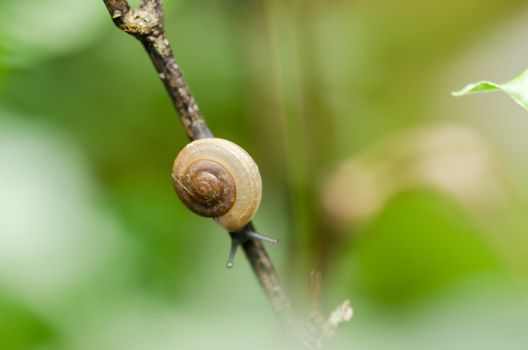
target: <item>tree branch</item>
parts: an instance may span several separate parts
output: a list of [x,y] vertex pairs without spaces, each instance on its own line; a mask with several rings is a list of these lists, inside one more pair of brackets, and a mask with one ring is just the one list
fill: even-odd
[[[163,25],[162,0],[149,0],[143,1],[139,9],[131,9],[126,0],[103,0],[110,14],[117,27],[135,37],[143,44],[161,79],[185,128],[188,137],[192,140],[213,136],[204,119],[175,59]],[[284,291],[272,262],[261,242],[254,239],[248,239],[241,245],[251,265],[256,276],[271,302],[273,309],[283,324],[290,330],[294,328],[294,320],[291,310],[290,303]],[[243,230],[254,231],[253,223],[249,223]]]
[[[242,247],[249,262],[259,282],[269,298],[274,311],[287,330],[292,333],[297,333],[296,326],[296,322],[292,312],[289,300],[283,288],[272,262],[267,253],[262,241],[254,239],[249,239],[242,243]],[[251,221],[243,230],[248,231],[256,231]]]
[[[173,52],[164,29],[162,0],[142,0],[140,7],[136,9],[130,7],[126,0],[103,0],[116,26],[127,33],[135,37],[142,43],[162,81],[181,120],[189,139],[193,140],[213,137],[212,133],[208,127],[175,59]],[[260,284],[269,298],[273,309],[280,321],[290,334],[308,348],[316,348],[320,346],[319,338],[313,337],[320,334],[321,330],[317,330],[316,334],[308,334],[306,327],[301,326],[294,317],[289,300],[283,288],[272,262],[267,253],[261,241],[250,238],[242,241],[241,245],[250,264]],[[345,317],[337,317],[343,314],[348,315],[349,304],[344,303],[333,315],[337,315],[339,310],[344,310],[321,327],[325,330],[323,337],[329,337],[339,324],[349,319]],[[241,232],[229,233],[233,238],[239,235],[250,236],[248,232],[255,231],[253,224],[249,222]]]

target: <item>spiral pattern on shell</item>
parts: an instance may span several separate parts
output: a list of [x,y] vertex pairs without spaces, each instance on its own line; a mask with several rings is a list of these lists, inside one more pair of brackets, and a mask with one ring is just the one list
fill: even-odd
[[252,218],[256,212],[260,203],[262,190],[261,178],[256,164],[246,151],[239,146],[227,140],[215,138],[197,140],[190,143],[178,154],[173,165],[172,176],[174,186],[178,195],[185,205],[194,212],[201,216],[212,217],[222,226],[232,232],[242,229]]

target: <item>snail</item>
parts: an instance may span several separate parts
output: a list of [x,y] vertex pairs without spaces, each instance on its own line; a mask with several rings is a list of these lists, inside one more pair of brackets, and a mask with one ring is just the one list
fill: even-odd
[[232,245],[227,267],[231,267],[237,247],[250,237],[274,243],[278,241],[253,231],[252,226],[248,225],[258,209],[262,195],[262,181],[257,164],[245,150],[233,142],[218,138],[204,138],[189,143],[182,149],[175,159],[172,170],[172,178],[174,187],[180,199],[193,212],[201,216],[213,218],[217,223],[231,233]]

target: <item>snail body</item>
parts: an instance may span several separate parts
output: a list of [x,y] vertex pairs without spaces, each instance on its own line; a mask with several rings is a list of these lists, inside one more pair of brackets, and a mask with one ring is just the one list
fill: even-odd
[[190,143],[183,148],[175,159],[172,171],[172,178],[174,187],[178,195],[185,205],[198,215],[214,218],[217,223],[229,231],[234,232],[240,231],[253,217],[258,209],[262,194],[262,182],[257,165],[248,153],[239,146],[230,141],[218,138],[208,138],[196,140]]

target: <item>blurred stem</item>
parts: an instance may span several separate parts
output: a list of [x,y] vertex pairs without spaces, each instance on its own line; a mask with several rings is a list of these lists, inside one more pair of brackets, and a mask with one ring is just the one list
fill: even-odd
[[[284,164],[289,191],[289,203],[293,218],[290,224],[296,233],[295,238],[291,243],[293,246],[288,257],[288,263],[290,280],[296,281],[292,285],[304,286],[304,277],[311,268],[306,268],[309,264],[309,254],[308,243],[310,235],[310,220],[308,208],[309,200],[306,189],[309,188],[308,169],[305,149],[307,149],[303,137],[306,133],[306,124],[303,118],[303,101],[300,93],[301,87],[300,75],[298,63],[299,59],[292,17],[294,13],[291,3],[277,0],[263,2],[267,37],[270,50],[275,85],[274,89],[278,112],[276,117],[285,130],[283,142],[285,146],[286,160]],[[300,275],[300,280],[294,280]]]
[[[162,0],[143,0],[138,9],[132,9],[126,0],[103,0],[116,26],[122,30],[135,37],[143,44],[157,71],[180,117],[189,139],[194,140],[213,136],[195,101],[176,61],[165,31],[163,23],[163,11]],[[289,300],[284,291],[273,264],[261,242],[254,239],[248,239],[241,245],[256,276],[270,300],[274,311],[287,330],[296,338],[300,338],[294,319]],[[242,231],[234,234],[244,234],[255,229],[250,222]]]
[[[333,242],[329,235],[329,228],[322,220],[318,196],[318,184],[321,176],[320,171],[335,158],[334,136],[335,130],[331,108],[328,104],[324,74],[322,70],[316,32],[319,19],[325,9],[324,3],[304,3],[300,0],[283,1],[273,0],[264,2],[268,40],[271,52],[276,84],[275,90],[279,112],[277,118],[286,120],[282,127],[287,129],[284,142],[288,159],[284,165],[287,175],[287,180],[290,191],[290,202],[296,235],[292,252],[289,256],[290,274],[294,276],[306,276],[308,272],[314,269],[326,276],[330,246]],[[296,285],[304,285],[305,279],[297,281]]]

